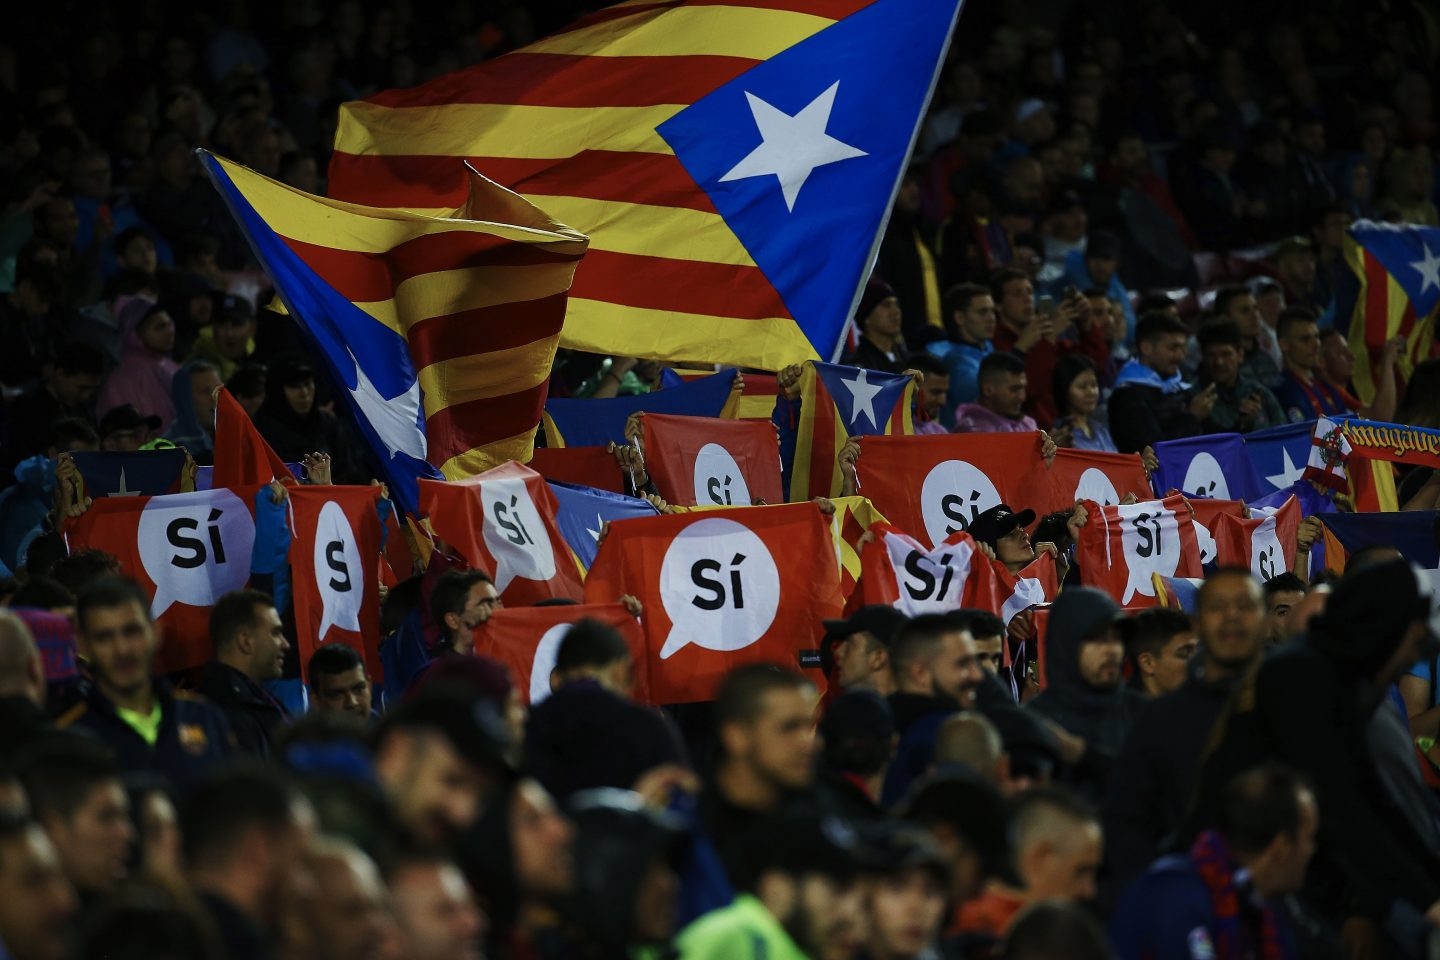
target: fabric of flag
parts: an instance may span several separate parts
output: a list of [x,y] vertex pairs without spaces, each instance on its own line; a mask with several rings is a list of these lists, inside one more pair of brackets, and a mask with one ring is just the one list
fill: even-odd
[[[743,376],[743,386],[734,414],[737,419],[771,420],[778,391],[778,376],[747,371]],[[696,370],[666,367],[661,373],[661,389],[674,388],[692,380],[713,374],[713,370]]]
[[1161,496],[1173,490],[1183,492],[1186,496],[1246,500],[1264,493],[1255,474],[1243,437],[1234,433],[1221,433],[1156,443],[1153,448],[1160,465],[1152,478],[1155,491]]
[[203,164],[277,290],[277,294],[339,387],[394,498],[409,514],[416,512],[418,478],[467,477],[509,460],[528,460],[547,389],[570,285],[588,240],[515,195],[460,165],[457,183],[464,186],[448,209],[435,216],[316,198],[202,151]]
[[1128,494],[1135,494],[1138,499],[1150,499],[1153,495],[1149,478],[1145,472],[1139,455],[1068,449],[1059,449],[1046,472],[1048,483],[1038,484],[1027,505],[1041,515],[1070,508],[1078,501],[1092,500],[1103,505],[1116,505]]
[[823,516],[815,505],[809,503],[698,511],[615,522],[585,580],[587,602],[606,602],[628,593],[643,602],[647,668],[652,699],[659,704],[712,700],[720,681],[729,670],[746,663],[771,662],[807,670],[822,689],[818,651],[823,619],[839,616],[842,606],[835,555]]
[[790,501],[801,501],[818,496],[835,497],[841,492],[842,480],[836,458],[850,436],[913,435],[912,405],[914,390],[914,377],[888,374],[850,366],[813,362],[804,364],[799,382],[800,402],[790,483]]
[[658,511],[649,501],[592,487],[549,480],[548,485],[556,501],[556,521],[559,532],[582,567],[588,570],[596,555],[603,526],[606,522],[657,515]]
[[1440,468],[1440,431],[1411,425],[1380,422],[1347,417],[1343,422],[1345,439],[1355,454],[1371,459],[1432,468]]
[[460,157],[594,237],[592,251],[577,275],[562,345],[596,353],[703,362],[731,362],[772,371],[808,358],[836,357],[929,100],[961,0],[677,0],[618,4],[520,50],[409,90],[385,92],[341,107],[329,177],[331,195],[354,201],[412,208],[452,207],[464,196]]
[[992,569],[995,594],[990,607],[1007,625],[1015,616],[1031,608],[1051,603],[1060,591],[1060,578],[1055,556],[1047,552],[1038,555],[1030,564],[1013,574],[998,560],[986,558]]
[[737,371],[732,368],[671,388],[640,395],[597,399],[552,398],[545,403],[544,424],[547,443],[549,447],[604,446],[611,442],[621,444],[626,442],[625,425],[631,415],[640,412],[705,417],[731,417],[737,403],[732,396]]
[[162,673],[198,667],[214,656],[209,636],[209,609],[222,594],[247,586],[256,536],[253,500],[257,488],[237,490],[226,488],[150,497],[142,496],[96,499],[82,515],[67,522],[63,530],[71,553],[88,549],[101,549],[116,558],[123,573],[134,580],[152,600],[150,612],[164,633],[156,659],[156,669]]
[[1349,487],[1346,468],[1351,452],[1351,446],[1345,435],[1344,423],[1321,418],[1315,422],[1310,451],[1303,476],[1304,480],[1316,483],[1333,490],[1344,491]]
[[1430,355],[1436,314],[1440,304],[1440,228],[1411,224],[1397,224],[1360,220],[1350,226],[1343,245],[1343,255],[1356,281],[1336,302],[1336,320],[1349,320],[1349,344],[1356,361],[1351,379],[1361,403],[1372,402],[1375,391],[1373,367],[1386,341],[1399,335],[1408,343],[1398,365],[1401,377],[1408,380],[1415,365]]
[[1204,582],[1204,578],[1168,577],[1157,573],[1152,575],[1157,605],[1178,609],[1190,615],[1196,614],[1199,589]]
[[1292,497],[1283,505],[1267,513],[1257,512],[1247,518],[1228,515],[1222,517],[1213,532],[1217,543],[1219,565],[1248,568],[1261,583],[1292,569],[1296,554],[1296,536],[1301,517],[1298,499]]
[[82,480],[84,495],[94,499],[110,497],[153,496],[179,492],[187,455],[183,449],[173,448],[127,452],[101,451],[77,451],[71,454]]
[[644,636],[639,621],[619,602],[609,602],[522,608],[496,609],[487,622],[474,630],[475,653],[498,660],[508,668],[527,703],[534,706],[551,694],[550,682],[560,644],[571,626],[582,619],[596,620],[615,628],[630,647],[635,681],[631,696],[639,703],[649,703]]
[[290,560],[298,656],[302,669],[307,668],[311,654],[321,645],[338,642],[348,644],[363,656],[369,677],[383,675],[379,654],[380,560],[381,528],[378,510],[381,490],[373,486],[301,485],[289,490],[291,527]]
[[1290,496],[1294,496],[1297,500],[1302,518],[1322,514],[1334,512],[1336,507],[1332,499],[1308,482],[1300,481],[1287,488],[1250,501],[1247,505],[1252,511],[1261,510],[1282,506]]
[[1218,543],[1214,535],[1224,516],[1232,516],[1238,519],[1244,516],[1246,503],[1236,500],[1222,500],[1199,497],[1191,498],[1186,497],[1186,501],[1191,512],[1202,562],[1207,568],[1219,562]]
[[862,570],[861,556],[862,546],[860,542],[866,533],[877,524],[886,522],[885,517],[877,510],[868,498],[858,496],[833,498],[831,501],[836,510],[828,520],[838,566],[842,597],[849,598],[854,590]]
[[1440,521],[1440,510],[1382,513],[1334,513],[1321,517],[1327,539],[1327,567],[1338,573],[1343,571],[1349,556],[1366,548],[1380,546],[1393,548],[1426,573],[1432,590],[1440,586],[1440,551],[1435,534],[1436,526]]
[[1244,436],[1245,446],[1259,490],[1256,495],[1286,489],[1301,480],[1309,455],[1314,420],[1249,433]]
[[433,532],[471,566],[491,573],[496,589],[507,604],[524,606],[555,597],[579,601],[583,593],[579,568],[556,524],[556,498],[542,477],[520,464],[510,463],[461,481],[421,480],[419,492],[421,510],[428,516]]
[[1085,584],[1106,591],[1123,607],[1149,607],[1157,604],[1153,574],[1169,577],[1198,577],[1202,575],[1200,550],[1191,513],[1182,495],[1172,495],[1160,500],[1105,507],[1086,503],[1090,520],[1081,530],[1076,549],[1076,560]]
[[641,418],[641,438],[646,470],[660,497],[670,503],[685,506],[749,506],[757,500],[767,504],[784,503],[777,432],[770,420],[764,422],[648,414]]
[[958,531],[933,549],[891,524],[879,523],[872,528],[875,537],[861,551],[862,574],[854,594],[848,599],[847,610],[874,604],[889,604],[909,616],[980,606],[989,608],[995,592],[994,578],[989,559],[980,552],[968,534]]
[[614,456],[606,446],[576,446],[578,447],[536,448],[526,465],[549,480],[594,487],[616,493],[624,493],[626,489],[624,474]]
[[292,474],[290,468],[278,455],[260,433],[245,410],[229,391],[223,387],[216,393],[216,414],[211,487],[230,487],[269,483],[277,479],[287,483]]
[[1029,508],[1028,498],[1038,478],[1044,479],[1044,465],[1039,434],[996,434],[871,437],[863,441],[856,468],[861,490],[893,524],[937,545],[957,531],[964,530],[977,515],[1003,502],[1017,511]]

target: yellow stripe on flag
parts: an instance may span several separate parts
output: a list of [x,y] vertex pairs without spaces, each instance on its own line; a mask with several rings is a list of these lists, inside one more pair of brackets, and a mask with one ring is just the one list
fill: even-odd
[[780,53],[831,25],[834,20],[804,13],[748,7],[709,6],[705,7],[682,7],[661,11],[645,20],[644,15],[609,20],[542,40],[525,48],[526,52],[607,56],[725,56],[761,60]]
[[554,347],[559,337],[550,337],[547,343],[537,342],[481,354],[466,355],[428,365],[419,371],[418,376],[425,399],[426,415],[431,415],[449,406],[484,399],[490,399],[533,388],[549,378]]
[[590,249],[687,261],[694,260],[733,265],[755,266],[753,259],[720,215],[692,209],[544,194],[525,194],[533,203],[542,203],[559,218],[592,236]]

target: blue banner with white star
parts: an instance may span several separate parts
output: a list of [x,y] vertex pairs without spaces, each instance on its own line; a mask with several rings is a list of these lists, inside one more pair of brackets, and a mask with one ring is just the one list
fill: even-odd
[[588,570],[598,550],[600,536],[604,524],[611,521],[657,515],[658,511],[648,501],[586,486],[551,480],[547,482],[557,501],[556,523],[560,534],[584,568]]
[[821,359],[837,359],[843,336],[873,262],[880,237],[927,108],[960,7],[960,0],[878,0],[750,69],[667,120],[657,130],[775,288]]
[[1250,433],[1244,436],[1246,450],[1260,488],[1253,497],[1244,498],[1250,500],[1271,492],[1285,489],[1301,480],[1310,454],[1311,442],[1315,421],[1311,420]]
[[186,459],[186,450],[174,448],[127,452],[105,451],[81,451],[71,454],[82,479],[85,495],[93,499],[133,496],[155,496],[179,492],[182,472]]

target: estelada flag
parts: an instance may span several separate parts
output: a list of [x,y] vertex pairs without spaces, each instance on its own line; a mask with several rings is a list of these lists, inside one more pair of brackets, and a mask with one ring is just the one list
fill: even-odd
[[685,506],[748,506],[758,500],[768,504],[783,503],[778,439],[772,422],[666,415],[648,413],[640,419],[645,466],[660,497],[670,503]]
[[849,599],[861,575],[861,540],[874,524],[885,522],[885,518],[866,497],[852,496],[831,499],[836,511],[829,519],[830,532],[836,555],[842,596]]
[[[914,434],[912,407],[915,386],[913,377],[829,363],[808,362],[803,365],[799,383],[800,401],[797,422],[793,424],[794,450],[789,499],[796,502],[819,496],[838,497],[843,482],[836,458],[850,436]],[[784,416],[784,406],[776,406],[776,417]]]
[[618,462],[606,446],[536,447],[527,465],[546,479],[598,488],[620,494],[626,493],[625,479]]
[[1400,375],[1408,380],[1415,365],[1430,355],[1434,334],[1434,320],[1440,305],[1440,228],[1418,224],[1398,224],[1359,220],[1348,229],[1341,251],[1352,275],[1341,277],[1336,289],[1335,317],[1349,319],[1349,343],[1355,359],[1353,381],[1361,403],[1372,402],[1375,389],[1374,367],[1385,342],[1395,336],[1404,336],[1407,346],[1399,361]]
[[449,544],[469,565],[489,571],[501,596],[507,604],[524,606],[555,597],[579,601],[583,594],[579,568],[557,527],[555,497],[540,474],[512,462],[464,480],[446,482],[421,479],[420,505],[436,535]]
[[1163,499],[1132,504],[1101,507],[1092,501],[1085,504],[1089,514],[1089,521],[1080,531],[1076,555],[1084,583],[1105,591],[1125,607],[1145,607],[1157,605],[1153,574],[1169,577],[1198,577],[1202,575],[1200,552],[1193,519],[1184,497],[1177,494]]
[[67,522],[64,532],[71,552],[89,549],[103,550],[117,559],[124,574],[137,582],[151,601],[150,613],[163,632],[156,659],[156,670],[170,672],[199,666],[214,656],[209,634],[209,609],[223,594],[245,587],[250,578],[256,530],[253,502],[257,487],[235,490],[224,488],[160,496],[95,499],[83,515]]
[[940,612],[979,605],[988,609],[996,590],[990,560],[981,553],[967,533],[957,532],[933,549],[888,523],[877,523],[871,528],[875,536],[861,551],[862,575],[847,607],[855,609],[871,604],[889,604],[909,616]]
[[1282,506],[1270,512],[1252,511],[1250,518],[1222,515],[1214,532],[1218,550],[1217,563],[1222,566],[1236,566],[1248,568],[1261,583],[1292,569],[1296,553],[1296,536],[1301,518],[1298,500],[1292,495]]
[[94,499],[141,495],[152,496],[181,492],[182,473],[186,462],[187,452],[181,448],[142,450],[130,452],[106,451],[74,451],[71,456],[81,476],[84,495]]
[[838,617],[842,607],[834,549],[825,520],[815,505],[809,503],[697,511],[613,523],[584,584],[588,602],[609,602],[626,593],[641,599],[651,697],[657,704],[711,700],[724,674],[738,665],[770,661],[793,669],[814,666],[813,679],[823,688],[818,652],[822,619]]
[[615,628],[630,646],[635,682],[632,694],[636,702],[649,703],[644,636],[639,621],[620,603],[610,602],[523,608],[498,608],[486,623],[474,630],[475,653],[496,659],[506,665],[529,705],[537,704],[550,695],[550,678],[561,641],[571,625],[583,619],[597,620]]
[[[771,420],[778,391],[778,377],[774,374],[765,374],[752,371],[744,373],[741,393],[733,415],[738,419]],[[670,367],[662,370],[660,383],[663,390],[713,374],[713,369],[696,370]]]
[[1047,484],[1038,484],[1027,506],[1041,516],[1072,507],[1078,501],[1091,500],[1103,505],[1117,505],[1127,494],[1134,494],[1138,500],[1151,499],[1154,495],[1139,455],[1070,449],[1059,449],[1046,472]]
[[329,486],[307,485],[292,487],[289,498],[291,522],[290,564],[299,660],[303,671],[315,649],[324,643],[344,642],[362,654],[370,677],[382,676],[379,652],[379,596],[381,527],[377,508],[381,491],[375,486]]
[[862,441],[857,470],[861,493],[870,499],[892,524],[938,544],[967,526],[979,513],[1004,502],[1019,512],[1030,507],[1027,501],[1036,479],[1044,473],[1040,434],[1034,433],[957,434],[898,437],[869,437]]
[[216,418],[213,457],[212,487],[234,487],[278,481],[290,484],[294,483],[290,469],[261,435],[244,409],[228,390],[222,387],[216,394]]

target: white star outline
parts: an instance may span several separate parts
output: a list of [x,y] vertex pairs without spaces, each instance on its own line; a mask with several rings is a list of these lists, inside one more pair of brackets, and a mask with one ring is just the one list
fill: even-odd
[[1304,463],[1297,467],[1289,453],[1288,449],[1282,447],[1283,467],[1279,474],[1266,476],[1266,480],[1272,484],[1278,490],[1286,489],[1303,478],[1304,470]]
[[370,380],[352,350],[347,352],[355,366],[356,386],[349,391],[359,409],[379,437],[389,456],[402,453],[416,460],[425,460],[427,451],[426,437],[418,426],[421,406],[420,390],[418,380],[413,380],[407,389],[394,397],[385,397]]
[[721,183],[761,176],[773,175],[779,181],[788,210],[793,212],[801,190],[813,171],[818,167],[848,159],[867,156],[866,152],[830,136],[826,131],[839,86],[838,80],[793,116],[789,115],[747,90],[745,94],[753,117],[761,136],[761,143],[719,179]]
[[1440,288],[1440,257],[1435,254],[1427,244],[1421,242],[1424,257],[1422,260],[1412,261],[1408,265],[1421,274],[1422,280],[1420,291],[1422,295],[1432,286]]
[[868,382],[866,369],[859,368],[855,379],[842,379],[841,382],[851,395],[851,409],[850,422],[853,426],[858,424],[860,416],[864,415],[874,429],[880,429],[874,409],[874,400],[882,391],[882,386]]

